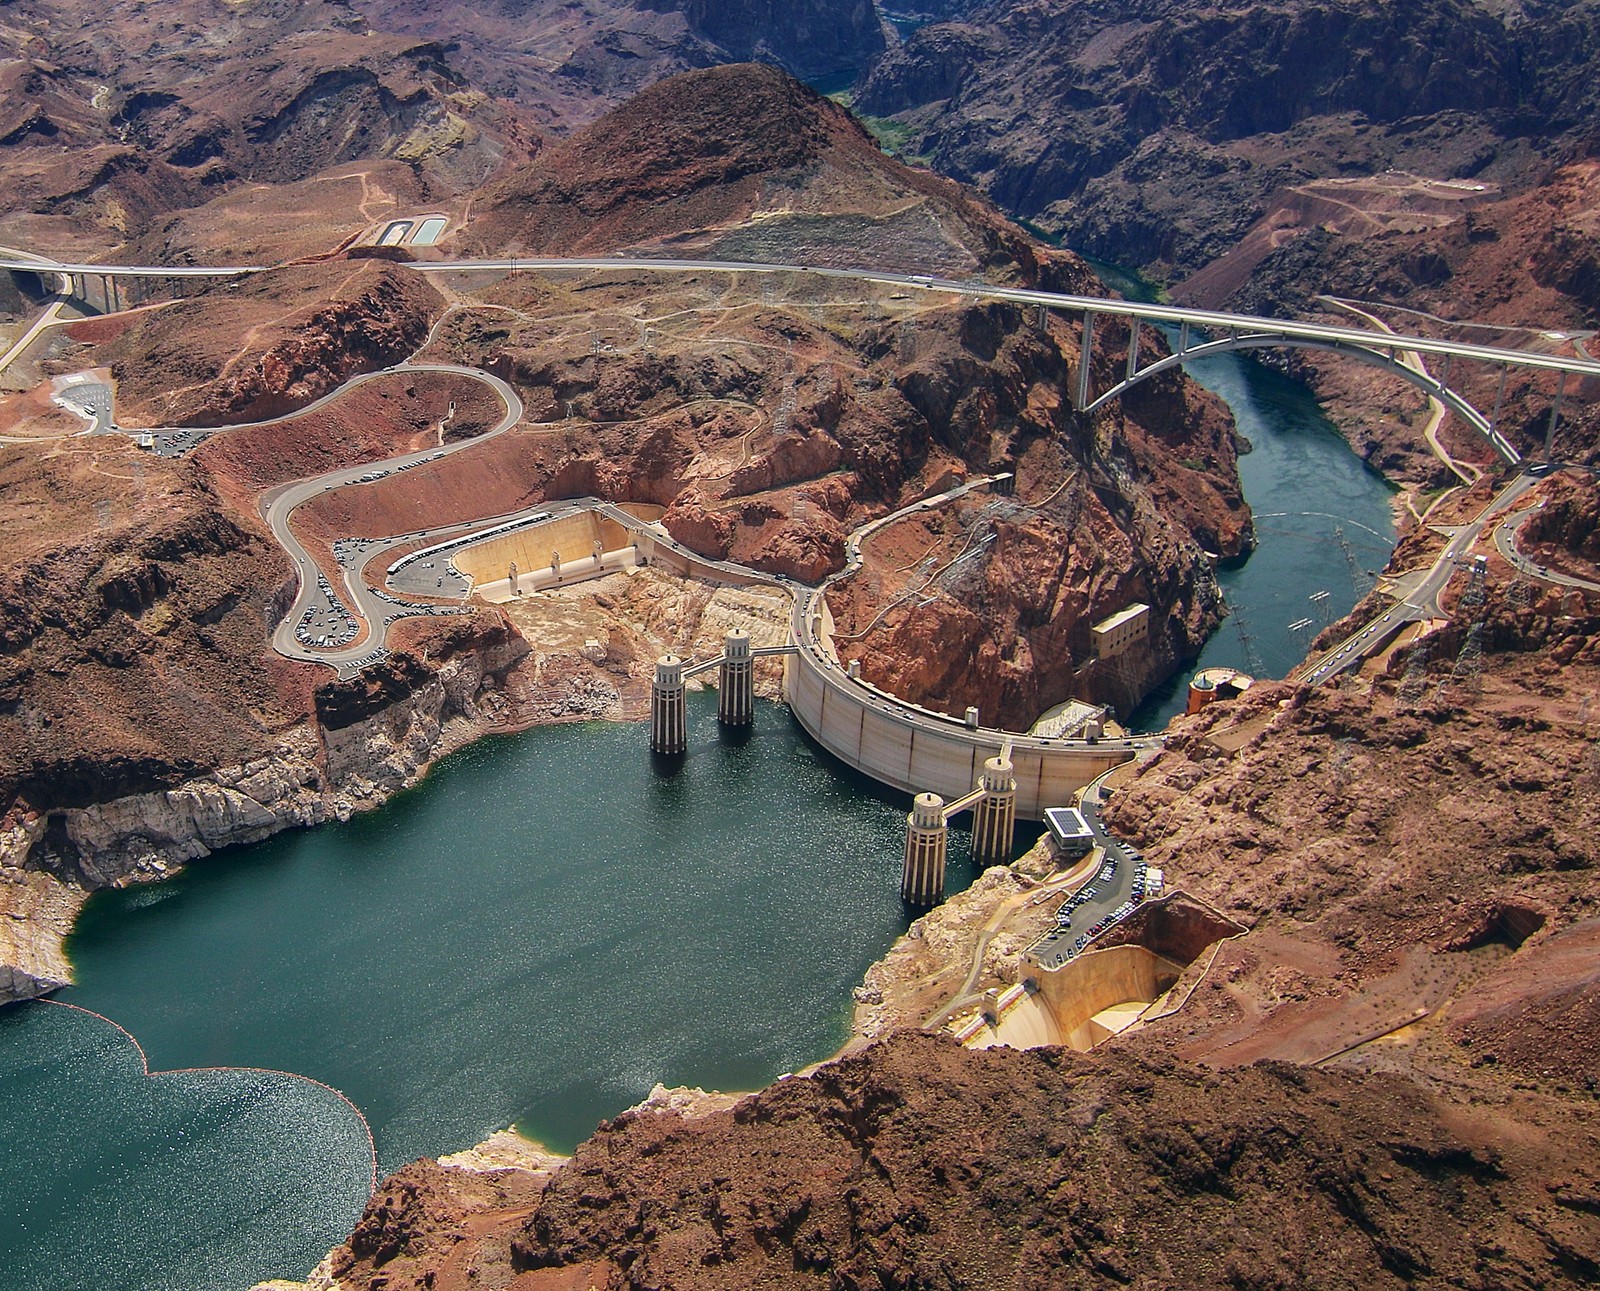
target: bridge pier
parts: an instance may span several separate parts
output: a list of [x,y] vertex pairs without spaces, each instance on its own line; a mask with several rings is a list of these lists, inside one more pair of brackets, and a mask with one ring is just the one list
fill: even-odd
[[749,634],[741,629],[733,629],[725,635],[723,658],[719,666],[719,688],[718,721],[724,725],[736,727],[749,726],[753,721],[753,661]]
[[903,899],[912,906],[926,908],[939,904],[943,900],[948,832],[942,796],[922,792],[915,797],[912,810],[907,817],[907,833],[901,891]]
[[1013,765],[1003,753],[985,761],[978,785],[985,795],[974,807],[972,842],[973,858],[983,864],[1007,863],[1012,859],[1015,825],[1016,782],[1013,776]]
[[686,751],[686,709],[683,659],[668,653],[658,661],[651,693],[651,726],[650,747],[653,752],[664,754],[680,754]]
[[1567,373],[1560,373],[1556,398],[1552,407],[1546,432],[1544,447],[1544,457],[1547,462],[1552,460],[1554,440],[1562,409],[1567,381]]
[[1082,317],[1082,329],[1078,369],[1076,376],[1076,394],[1075,409],[1080,412],[1086,409],[1089,402],[1090,380],[1090,368],[1092,356],[1095,314],[1091,311],[1085,311]]

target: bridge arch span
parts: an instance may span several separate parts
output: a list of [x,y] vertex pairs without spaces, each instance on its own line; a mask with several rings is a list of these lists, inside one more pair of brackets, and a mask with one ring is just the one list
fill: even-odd
[[1269,348],[1308,348],[1339,354],[1384,370],[1404,380],[1443,403],[1482,436],[1508,464],[1517,465],[1522,456],[1468,400],[1436,378],[1418,372],[1380,349],[1341,341],[1267,333],[1245,333],[1193,345],[1158,360],[1128,376],[1087,404],[1081,411],[1092,414],[1147,379],[1189,361],[1225,352]]

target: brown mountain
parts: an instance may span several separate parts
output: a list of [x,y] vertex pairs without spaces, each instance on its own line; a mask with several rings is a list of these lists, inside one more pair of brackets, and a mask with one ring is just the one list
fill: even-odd
[[476,205],[466,245],[485,252],[564,255],[607,250],[674,251],[713,258],[974,274],[991,269],[1038,282],[1053,266],[1078,262],[1048,255],[986,203],[948,181],[890,159],[846,111],[775,68],[749,64],[688,73],[662,82],[489,187]]
[[159,6],[116,0],[87,9],[57,0],[29,0],[0,8],[0,48],[6,55],[0,116],[0,169],[8,184],[7,216],[0,218],[0,236],[43,250],[64,239],[81,255],[84,238],[139,237],[160,214],[201,204],[241,181],[270,184],[299,180],[345,161],[403,155],[447,189],[463,169],[480,179],[524,133],[504,111],[469,89],[435,42],[373,31],[345,0],[249,0],[180,0]]
[[1555,1288],[1594,1266],[1594,1166],[1551,1115],[1462,1112],[1444,1095],[1393,1077],[1360,1078],[1273,1063],[1222,1072],[1112,1052],[1087,1058],[1060,1049],[963,1051],[947,1040],[906,1032],[861,1055],[777,1084],[729,1109],[698,1117],[646,1108],[605,1124],[543,1188],[512,1171],[487,1180],[423,1161],[388,1179],[330,1268],[342,1287],[355,1291],[676,1287],[695,1290],[920,1288],[1301,1287],[1328,1291],[1425,1286]]

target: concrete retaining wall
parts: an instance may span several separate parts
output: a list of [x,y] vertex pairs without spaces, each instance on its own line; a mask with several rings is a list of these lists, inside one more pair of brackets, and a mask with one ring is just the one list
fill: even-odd
[[1086,954],[1059,970],[1037,975],[1038,991],[1021,996],[1000,1011],[998,1028],[979,1027],[964,1041],[974,1048],[998,1044],[1021,1049],[1046,1044],[1063,1044],[1084,1052],[1113,1033],[1093,1019],[1103,1010],[1132,1001],[1148,1003],[1160,997],[1178,978],[1182,967],[1139,946],[1119,946]]

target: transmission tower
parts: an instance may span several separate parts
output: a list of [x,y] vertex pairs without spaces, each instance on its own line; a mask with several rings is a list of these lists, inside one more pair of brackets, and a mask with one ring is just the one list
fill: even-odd
[[1255,639],[1244,611],[1238,606],[1230,604],[1230,611],[1244,654],[1247,669],[1254,676],[1264,675],[1265,669],[1255,646]]
[[1342,525],[1336,525],[1334,531],[1335,539],[1348,566],[1354,591],[1358,598],[1365,595],[1369,587],[1366,571],[1362,568],[1351,545],[1345,535]]
[[1464,610],[1474,610],[1483,606],[1487,600],[1486,581],[1487,561],[1480,556],[1471,565],[1469,583],[1460,600],[1459,607]]
[[1429,634],[1415,641],[1408,658],[1406,668],[1397,692],[1397,705],[1408,708],[1415,708],[1420,704],[1427,691],[1427,669],[1432,651],[1433,635]]
[[1483,653],[1482,643],[1485,627],[1484,620],[1478,619],[1473,622],[1449,677],[1441,681],[1439,691],[1441,697],[1448,686],[1459,686],[1464,693],[1469,695],[1476,694],[1481,688],[1481,680]]

